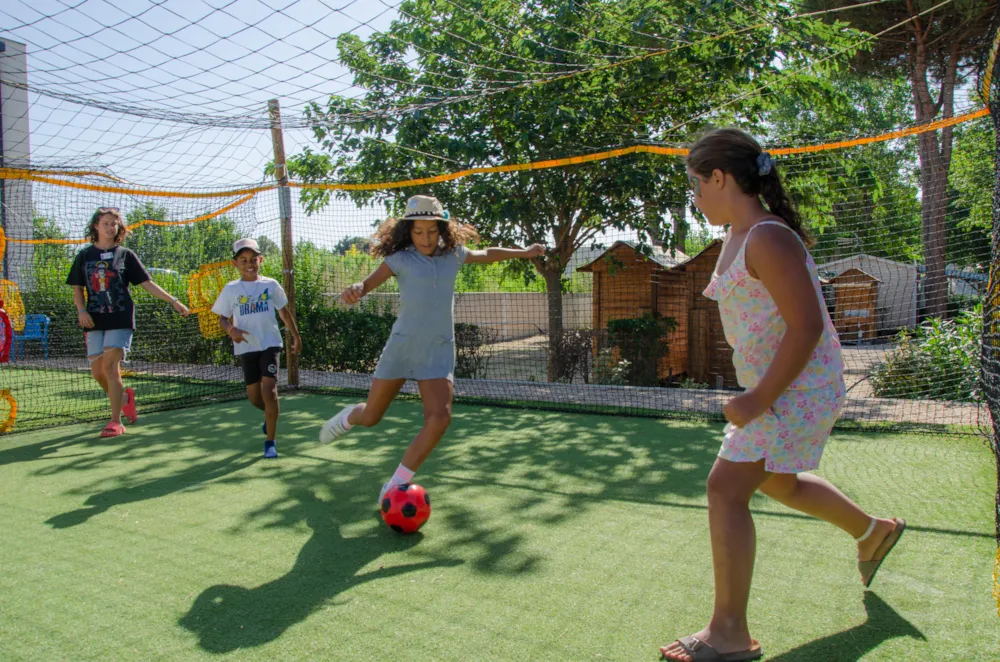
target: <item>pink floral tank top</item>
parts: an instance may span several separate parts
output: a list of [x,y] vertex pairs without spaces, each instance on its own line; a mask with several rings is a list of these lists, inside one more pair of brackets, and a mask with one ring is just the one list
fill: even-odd
[[[756,387],[770,365],[787,328],[772,297],[762,283],[751,275],[746,267],[745,246],[754,229],[763,225],[777,225],[794,232],[787,224],[776,221],[762,221],[752,227],[733,262],[726,272],[718,275],[718,265],[710,283],[704,291],[705,296],[718,302],[726,339],[734,350],[734,364],[739,384],[748,390]],[[806,249],[806,262],[822,312],[825,324],[824,332],[806,367],[790,386],[789,390],[817,389],[843,384],[843,361],[839,339],[823,299],[817,268],[812,257]]]

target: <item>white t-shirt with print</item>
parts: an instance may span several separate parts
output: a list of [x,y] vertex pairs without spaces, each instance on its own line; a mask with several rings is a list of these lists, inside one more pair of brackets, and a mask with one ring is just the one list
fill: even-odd
[[212,312],[222,316],[232,318],[235,327],[249,334],[248,342],[234,343],[234,354],[241,355],[250,352],[257,352],[272,347],[283,347],[282,338],[279,328],[276,311],[287,306],[287,297],[281,286],[276,280],[261,276],[255,281],[234,280],[228,283],[221,292],[212,308]]

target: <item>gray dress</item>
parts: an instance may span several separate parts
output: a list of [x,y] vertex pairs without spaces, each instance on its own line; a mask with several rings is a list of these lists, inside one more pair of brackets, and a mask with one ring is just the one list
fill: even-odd
[[397,279],[400,292],[399,313],[388,341],[380,357],[374,376],[379,379],[405,379],[424,380],[444,378],[453,380],[455,361],[454,328],[454,294],[457,275],[469,252],[464,246],[458,246],[455,250],[427,257],[411,246],[406,249],[388,256],[385,261]]

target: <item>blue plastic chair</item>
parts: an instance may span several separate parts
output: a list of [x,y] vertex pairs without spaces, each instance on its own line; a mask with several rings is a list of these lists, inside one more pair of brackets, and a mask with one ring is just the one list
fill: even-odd
[[49,352],[48,345],[48,335],[50,320],[49,316],[38,314],[25,315],[25,325],[22,333],[14,332],[13,339],[13,343],[11,355],[12,359],[17,360],[18,357],[23,358],[24,352],[25,342],[29,340],[37,340],[41,342],[44,353],[44,357],[47,361]]

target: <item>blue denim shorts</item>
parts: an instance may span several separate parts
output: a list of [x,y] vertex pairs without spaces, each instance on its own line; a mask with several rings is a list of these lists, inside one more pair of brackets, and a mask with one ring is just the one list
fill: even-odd
[[126,356],[130,348],[133,335],[133,330],[129,329],[114,329],[110,330],[88,330],[85,335],[86,337],[87,355],[88,359],[93,360],[103,355],[105,350],[115,348],[119,348],[123,350],[123,354]]

